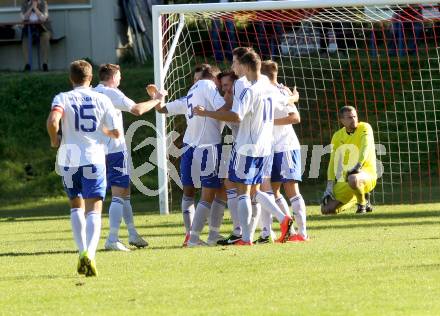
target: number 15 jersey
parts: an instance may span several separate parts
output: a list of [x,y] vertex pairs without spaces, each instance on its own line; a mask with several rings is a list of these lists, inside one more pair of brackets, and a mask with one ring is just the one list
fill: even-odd
[[54,97],[51,109],[63,113],[61,124],[63,134],[57,160],[59,165],[63,166],[76,167],[93,164],[98,165],[105,165],[105,157],[106,145],[108,138],[103,132],[103,126],[110,130],[117,129],[117,119],[113,105],[108,97],[89,88],[82,87],[78,87],[68,92],[60,93]]

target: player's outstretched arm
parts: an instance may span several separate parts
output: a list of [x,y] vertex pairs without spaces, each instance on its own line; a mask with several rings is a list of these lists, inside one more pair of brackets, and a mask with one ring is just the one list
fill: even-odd
[[151,100],[135,104],[132,108],[130,112],[135,116],[139,116],[149,111],[154,108],[159,109],[157,108],[162,109],[161,103],[165,102],[164,101],[164,97],[167,95],[167,91],[163,90],[164,91],[159,91],[155,85],[150,84],[146,88],[148,95],[153,99]]
[[219,111],[230,111],[232,109],[233,99],[232,94],[228,93],[224,93],[226,94],[223,96],[225,103],[223,106],[216,110]]
[[109,137],[117,139],[121,134],[119,130],[117,129],[110,130],[105,126],[103,126],[102,130],[105,135]]
[[154,108],[156,108],[160,105],[161,101],[162,100],[154,99],[152,100],[151,100],[135,104],[131,109],[130,112],[131,113],[136,116],[139,116],[149,111]]
[[119,130],[117,129],[113,129],[115,130],[109,130],[107,134],[107,136],[112,137],[110,138],[115,138],[115,139],[119,138],[121,134]]
[[193,109],[195,115],[209,117],[220,121],[231,122],[239,123],[241,120],[238,114],[232,111],[206,111],[203,107],[199,105]]
[[293,112],[295,113],[289,113],[289,115],[285,117],[277,119],[274,119],[274,125],[285,125],[296,124],[300,123],[300,116],[298,112]]
[[157,100],[161,101],[153,106],[156,110],[158,112],[163,114],[167,114],[169,112],[164,104],[165,95],[166,96],[167,95],[167,91],[166,90],[160,91],[159,90],[156,85],[152,84],[148,84],[146,88],[147,94],[154,100],[150,100],[153,101]]
[[57,148],[60,144],[60,138],[58,134],[59,129],[59,125],[62,115],[62,113],[58,111],[54,110],[52,110],[49,115],[47,121],[47,129],[50,139],[51,143],[51,147]]
[[298,102],[299,100],[299,94],[297,90],[296,85],[291,93],[290,92],[289,104],[293,105],[293,104]]
[[157,92],[159,91],[156,85],[152,84],[148,84],[150,85],[147,85],[146,89],[147,93],[151,98],[155,98]]
[[163,114],[167,114],[168,112],[167,108],[166,106],[162,106],[162,104],[160,104],[155,107],[156,111]]
[[225,104],[225,105],[218,109],[217,111],[230,111],[231,109],[231,107]]

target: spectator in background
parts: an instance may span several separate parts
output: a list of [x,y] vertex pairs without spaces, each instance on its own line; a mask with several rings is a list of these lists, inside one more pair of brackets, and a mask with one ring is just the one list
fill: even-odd
[[283,27],[281,22],[268,21],[266,22],[255,22],[255,29],[257,33],[257,48],[260,52],[261,56],[266,59],[273,59],[273,56],[280,56],[279,47],[279,40],[278,36],[284,33]]
[[[280,56],[279,48],[279,40],[278,36],[284,33],[282,22],[273,20],[274,21],[268,21],[255,22],[255,28],[257,40],[256,47],[263,59],[273,59],[273,56]],[[266,0],[256,0],[259,1],[268,1]],[[258,11],[257,13],[257,21],[258,19]],[[277,1],[279,0],[272,0]]]
[[[235,31],[235,27],[232,14],[227,14],[227,16],[220,18],[214,19],[212,23],[212,27],[210,32],[214,57],[217,62],[220,62],[225,60],[231,62],[232,60],[232,50],[237,44],[236,36]],[[225,3],[230,2],[227,0],[206,0],[202,3]],[[225,30],[225,36],[221,36],[223,23]]]
[[421,7],[416,5],[396,9],[393,18],[391,26],[391,37],[388,42],[389,53],[392,57],[397,55],[402,56],[408,54],[417,54],[417,42],[423,31],[423,17]]
[[[26,63],[24,71],[31,71],[31,66],[30,59],[33,56],[29,56],[29,49],[32,44],[32,40],[35,38],[40,41],[40,47],[43,66],[43,71],[48,71],[48,57],[50,41],[52,30],[50,20],[49,22],[48,6],[46,0],[23,0],[21,8],[21,17],[24,23],[30,23],[23,27],[22,38],[22,44],[25,63]],[[31,39],[28,38],[30,33]]]
[[[355,43],[353,31],[353,28],[350,22],[344,22],[321,22],[315,27],[320,28],[322,33],[320,37],[320,52],[321,56],[325,56],[330,53],[334,53],[338,52],[348,54],[348,48],[352,48],[355,47]],[[332,39],[336,45],[336,47],[331,47],[331,43]]]

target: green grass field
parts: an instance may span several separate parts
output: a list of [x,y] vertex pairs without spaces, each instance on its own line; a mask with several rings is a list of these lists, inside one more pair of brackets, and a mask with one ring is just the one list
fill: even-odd
[[[308,210],[310,242],[301,244],[277,244],[248,247],[225,247],[182,249],[183,231],[180,212],[167,216],[158,215],[157,205],[137,195],[134,200],[135,219],[140,232],[149,240],[150,248],[124,253],[98,251],[97,260],[100,277],[91,279],[78,276],[75,271],[77,257],[70,227],[68,206],[65,198],[53,198],[30,203],[0,206],[0,265],[4,268],[0,280],[0,315],[37,314],[90,314],[115,315],[128,314],[151,315],[401,315],[440,315],[440,233],[439,226],[440,204],[378,206],[372,214],[358,216],[349,212],[332,217],[318,216],[318,206],[311,206]],[[100,245],[101,250],[108,230],[108,220],[105,214]],[[226,213],[223,234],[228,233],[230,228],[229,213]],[[121,239],[126,241],[127,233],[123,226]]]

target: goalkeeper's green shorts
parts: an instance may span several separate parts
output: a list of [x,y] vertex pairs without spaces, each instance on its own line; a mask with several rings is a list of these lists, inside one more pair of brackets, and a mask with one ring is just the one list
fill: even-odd
[[[335,200],[336,200],[342,203],[337,210],[339,212],[344,210],[354,205],[357,201],[356,197],[353,191],[347,182],[336,182],[333,189],[334,196]],[[364,173],[368,176],[364,183],[364,194],[372,191],[376,185],[376,177],[371,177],[368,173]]]

